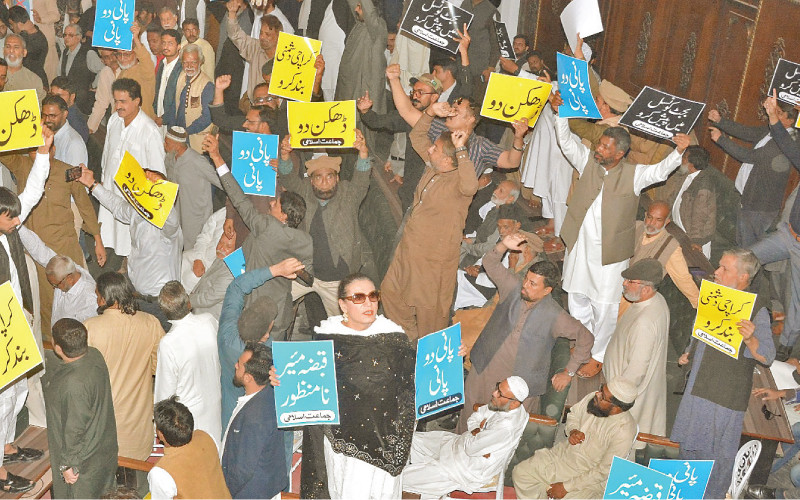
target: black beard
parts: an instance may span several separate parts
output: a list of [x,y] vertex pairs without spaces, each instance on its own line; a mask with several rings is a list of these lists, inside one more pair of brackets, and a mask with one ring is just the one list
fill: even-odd
[[243,387],[243,382],[237,379],[235,375],[233,376],[232,382],[235,387],[239,387],[239,388]]
[[595,398],[589,401],[587,408],[587,411],[591,414],[597,417],[604,418],[610,416],[610,411],[601,409],[597,404]]
[[317,188],[313,186],[312,187],[313,192],[316,198],[324,201],[329,200],[334,197],[337,191],[338,187],[338,183],[329,190],[327,191],[322,191]]

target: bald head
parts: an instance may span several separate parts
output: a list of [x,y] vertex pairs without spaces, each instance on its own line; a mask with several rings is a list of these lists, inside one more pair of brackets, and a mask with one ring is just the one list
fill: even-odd
[[654,236],[660,233],[669,221],[670,211],[670,207],[666,202],[660,201],[654,201],[650,206],[647,211],[644,222],[645,224],[645,233],[649,236]]

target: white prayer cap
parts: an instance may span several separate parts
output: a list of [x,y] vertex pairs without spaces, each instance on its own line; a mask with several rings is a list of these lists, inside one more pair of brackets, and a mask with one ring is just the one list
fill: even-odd
[[176,126],[172,126],[167,129],[166,137],[176,142],[182,143],[186,143],[188,136],[187,131],[182,127]]
[[630,404],[634,403],[635,400],[638,393],[636,385],[622,377],[616,377],[616,378],[607,383],[607,388],[616,399],[623,403]]
[[528,397],[529,393],[529,389],[527,384],[521,377],[517,376],[509,376],[506,380],[509,386],[510,391],[518,401],[522,402]]

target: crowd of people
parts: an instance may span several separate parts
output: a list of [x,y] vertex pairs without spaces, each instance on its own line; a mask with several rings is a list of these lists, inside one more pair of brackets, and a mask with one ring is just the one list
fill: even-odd
[[[793,401],[800,386],[800,363],[793,355],[800,329],[800,199],[784,197],[792,167],[800,170],[797,109],[770,95],[762,102],[769,126],[753,127],[733,122],[714,108],[708,113],[709,127],[661,141],[618,123],[634,98],[602,76],[581,36],[568,54],[589,62],[590,84],[601,120],[559,118],[560,95],[554,72],[524,33],[513,37],[513,58],[501,57],[494,27],[502,12],[489,0],[463,0],[459,6],[475,15],[471,25],[457,31],[455,55],[398,31],[403,2],[364,0],[136,0],[130,51],[92,47],[95,0],[0,6],[0,91],[35,89],[40,104],[42,147],[0,153],[0,282],[9,281],[43,352],[44,366],[0,390],[0,434],[5,438],[0,491],[22,494],[35,484],[5,466],[42,459],[43,451],[15,445],[15,426],[24,408],[30,424],[46,427],[55,498],[272,498],[289,489],[294,452],[302,446],[301,498],[399,498],[407,491],[438,499],[456,489],[472,494],[502,476],[533,413],[543,413],[548,394],[566,392],[578,376],[596,385],[567,408],[563,438],[521,460],[509,472],[518,498],[600,498],[614,456],[635,458],[637,431],[677,442],[680,458],[715,460],[705,496],[722,499],[729,487],[756,368],[784,362],[794,372],[797,388],[755,388],[756,398]],[[283,32],[323,41],[314,63],[313,102],[355,100],[358,122],[352,149],[293,149],[285,99],[269,92],[279,33]],[[273,364],[271,343],[309,338],[334,342],[340,423],[279,430],[273,388],[281,383]],[[465,370],[464,406],[440,418],[416,420],[414,371],[417,340],[460,322]],[[690,337],[702,278],[758,295],[752,316],[736,325],[743,342],[735,358]],[[535,124],[524,118],[507,123],[481,118],[480,105],[492,72],[551,82],[554,89]],[[279,135],[276,196],[247,195],[231,173],[233,131]],[[121,162],[128,153],[142,166],[149,181],[178,183],[178,198],[161,228],[142,217],[113,184]],[[742,165],[734,183],[715,166],[695,134],[702,134]],[[371,227],[368,207],[402,207],[399,229]],[[688,374],[680,403],[668,409],[668,363]],[[118,467],[118,457],[148,461],[156,442],[164,451],[149,473]],[[749,493],[758,498],[791,497],[797,493],[751,484]],[[241,248],[245,272],[235,274],[223,260]],[[555,365],[553,352],[563,340],[571,345],[563,364]],[[791,461],[797,445],[776,462],[773,471]],[[800,488],[800,464],[791,476]]]

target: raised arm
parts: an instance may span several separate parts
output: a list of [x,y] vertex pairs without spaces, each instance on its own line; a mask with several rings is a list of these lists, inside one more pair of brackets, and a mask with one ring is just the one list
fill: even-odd
[[467,144],[468,132],[461,130],[452,131],[451,137],[456,150],[457,168],[459,179],[459,192],[464,196],[472,198],[478,190],[478,181],[475,172],[475,167],[469,155],[466,145]]
[[53,133],[46,125],[42,125],[42,133],[44,140],[44,145],[38,148],[35,160],[32,168],[28,176],[26,187],[19,196],[21,207],[19,218],[20,222],[24,222],[27,217],[42,197],[46,181],[49,175],[50,169],[50,161],[49,154],[53,141]]
[[124,198],[115,195],[101,184],[95,181],[93,172],[84,166],[81,166],[82,170],[81,177],[77,180],[89,189],[90,193],[107,209],[113,214],[116,219],[129,225],[133,219],[138,216],[136,212]]
[[58,254],[47,246],[36,233],[24,226],[19,226],[18,233],[25,249],[38,264],[43,267],[46,267],[50,260]]
[[392,64],[387,67],[386,73],[390,86],[393,100],[396,108],[400,115],[412,128],[422,116],[423,112],[414,107],[409,96],[402,87],[400,80],[401,69],[399,64]]
[[680,166],[682,154],[690,143],[690,139],[688,135],[684,134],[677,134],[673,138],[676,144],[675,150],[671,153],[662,161],[654,165],[647,165],[637,164],[634,176],[634,191],[637,196],[647,187],[653,184],[666,180],[670,173]]
[[[555,120],[555,125],[556,135],[563,154],[581,176],[590,157],[590,150],[586,146],[582,144],[577,136],[570,131],[569,126],[569,121],[556,115]],[[555,114],[557,112],[557,106],[551,106]]]
[[482,263],[484,269],[489,278],[494,282],[497,288],[500,302],[504,300],[518,287],[520,282],[514,272],[503,266],[501,260],[506,251],[510,250],[517,251],[521,251],[525,240],[524,236],[517,234],[508,235],[495,245],[493,249],[486,253],[483,258]]
[[419,119],[415,124],[409,134],[409,138],[414,149],[425,162],[430,162],[430,156],[427,152],[433,143],[428,136],[428,132],[432,123],[434,118],[427,113],[421,113]]

